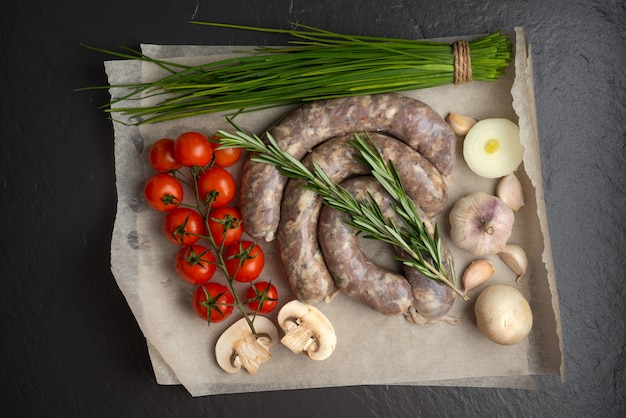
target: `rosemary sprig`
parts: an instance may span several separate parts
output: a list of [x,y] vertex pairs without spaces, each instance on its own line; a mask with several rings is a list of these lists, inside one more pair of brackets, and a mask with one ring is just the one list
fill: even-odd
[[[285,30],[205,22],[190,22],[199,25],[291,35],[294,39],[285,47],[259,47],[244,56],[196,65],[185,65],[149,57],[139,51],[124,48],[119,52],[84,46],[123,59],[135,59],[151,63],[167,71],[168,75],[152,82],[90,87],[78,90],[125,88],[131,91],[102,106],[105,111],[129,116],[134,124],[153,123],[216,112],[248,111],[315,100],[425,88],[449,84],[454,81],[454,58],[452,45],[439,42],[341,34],[298,24],[299,30]],[[507,37],[497,32],[469,42],[473,81],[496,81],[504,72],[512,57],[512,46]],[[122,101],[140,101],[147,97],[159,97],[155,105],[117,107]]]
[[[351,226],[370,237],[390,244],[402,250],[407,256],[404,263],[419,270],[427,277],[447,285],[466,300],[466,295],[456,287],[453,268],[451,274],[446,271],[442,262],[441,243],[437,232],[431,237],[416,211],[411,200],[406,196],[393,165],[386,166],[381,157],[358,135],[353,144],[362,154],[364,160],[372,162],[374,175],[379,179],[385,188],[390,187],[392,196],[399,203],[396,207],[397,212],[406,225],[402,229],[392,220],[385,217],[377,203],[372,197],[359,201],[340,185],[335,184],[317,164],[310,170],[289,153],[281,149],[272,136],[267,132],[267,143],[255,135],[249,135],[239,130],[234,133],[219,130],[220,141],[223,147],[240,147],[256,153],[254,161],[272,165],[276,167],[283,176],[306,180],[306,187],[322,196],[324,203],[348,215],[346,222]],[[425,255],[433,261],[428,261]]]
[[[386,162],[378,149],[374,145],[369,137],[365,138],[355,133],[355,139],[349,142],[360,154],[356,157],[370,169],[373,175],[391,196],[394,200],[393,209],[405,225],[402,230],[404,236],[416,253],[412,254],[412,258],[402,259],[404,263],[418,270],[425,276],[450,286],[460,295],[466,298],[465,292],[461,293],[456,287],[456,277],[452,260],[447,260],[450,270],[449,274],[445,269],[441,241],[438,230],[438,225],[434,224],[434,230],[432,236],[418,214],[413,201],[407,194],[393,161]],[[426,263],[422,254],[428,254],[433,263]],[[414,262],[416,257],[420,263]]]

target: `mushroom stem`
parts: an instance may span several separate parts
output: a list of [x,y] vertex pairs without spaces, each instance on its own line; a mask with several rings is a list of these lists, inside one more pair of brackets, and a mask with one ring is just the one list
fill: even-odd
[[311,348],[316,349],[311,345],[313,344],[317,345],[314,335],[313,330],[308,326],[301,324],[294,327],[290,328],[281,340],[281,343],[291,350],[293,353],[298,354],[304,351],[309,351]]
[[278,321],[279,325],[285,334],[280,342],[296,354],[304,352],[313,360],[323,360],[329,357],[335,349],[336,345],[336,335],[333,327],[329,320],[323,313],[313,306],[296,300],[292,300],[283,306],[278,314]]
[[[265,317],[261,316],[249,317],[253,318],[242,318],[229,327],[218,339],[215,348],[215,355],[219,366],[228,373],[237,373],[242,367],[252,375],[257,371],[261,364],[267,361],[271,358],[270,347],[278,341],[278,331],[272,321]],[[246,319],[251,320],[256,327],[257,333],[253,335]]]
[[258,369],[260,365],[271,358],[271,354],[267,347],[263,344],[253,334],[249,334],[234,343],[232,364],[235,368],[238,364],[251,374],[254,374]]

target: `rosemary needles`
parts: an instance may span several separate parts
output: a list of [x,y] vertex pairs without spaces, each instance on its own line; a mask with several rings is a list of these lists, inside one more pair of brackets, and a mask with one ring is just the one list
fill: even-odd
[[249,135],[240,131],[233,133],[219,131],[221,145],[227,147],[240,147],[258,154],[255,161],[273,165],[286,177],[306,180],[306,187],[322,196],[324,203],[348,215],[347,221],[349,225],[373,238],[390,244],[402,250],[408,256],[401,261],[418,270],[427,277],[448,286],[465,299],[468,297],[456,286],[455,273],[451,262],[448,263],[452,271],[446,271],[441,248],[441,241],[436,228],[432,237],[418,215],[412,201],[406,194],[392,162],[386,163],[376,148],[360,135],[355,135],[355,140],[350,143],[359,151],[364,163],[370,167],[374,175],[395,200],[394,210],[406,225],[402,228],[385,217],[376,201],[370,198],[360,202],[341,186],[334,183],[319,166],[314,164],[313,170],[309,170],[298,160],[279,146],[268,132],[266,143],[256,135]]

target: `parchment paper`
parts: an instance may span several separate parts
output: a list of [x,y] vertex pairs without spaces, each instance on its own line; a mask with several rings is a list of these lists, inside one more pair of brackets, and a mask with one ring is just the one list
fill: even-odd
[[[181,384],[194,396],[241,392],[353,385],[387,384],[471,386],[534,388],[533,375],[558,375],[564,379],[559,307],[544,203],[530,55],[520,27],[511,36],[515,46],[516,59],[498,83],[474,82],[459,86],[447,86],[400,93],[426,102],[444,117],[450,112],[472,115],[476,118],[503,117],[519,123],[525,151],[524,163],[516,172],[524,187],[526,205],[517,213],[511,241],[526,248],[530,261],[530,272],[524,285],[515,284],[515,274],[496,256],[489,256],[497,272],[486,285],[505,283],[514,285],[528,298],[534,313],[534,327],[528,339],[514,346],[501,346],[488,340],[474,326],[473,301],[482,288],[472,290],[469,303],[458,299],[450,314],[461,319],[457,325],[441,323],[417,326],[400,317],[384,317],[340,293],[332,302],[316,306],[333,322],[338,338],[336,351],[326,361],[316,362],[303,355],[295,355],[279,343],[272,348],[272,359],[262,365],[255,376],[243,371],[234,375],[223,372],[214,360],[214,344],[219,335],[239,317],[236,312],[229,320],[209,327],[193,313],[190,301],[194,288],[177,277],[173,262],[177,249],[162,235],[161,226],[164,215],[150,209],[143,200],[142,191],[145,180],[154,173],[147,162],[147,151],[152,143],[163,137],[174,138],[184,131],[197,130],[210,134],[219,129],[232,129],[221,114],[137,127],[115,122],[115,152],[118,204],[111,246],[111,269],[146,339],[157,382],[161,384]],[[474,257],[455,248],[448,238],[448,211],[457,198],[476,190],[495,193],[496,180],[483,179],[471,173],[458,153],[448,208],[438,219],[442,236],[452,250],[459,276]],[[222,58],[238,47],[167,46],[143,45],[141,50],[149,56],[193,63]],[[152,65],[134,61],[107,61],[105,66],[111,85],[153,80],[164,74]],[[294,298],[286,283],[277,260],[275,243],[261,243],[266,254],[266,264],[261,279],[270,279],[277,285],[282,299],[279,306]],[[259,135],[293,106],[240,115],[235,121],[239,126]],[[369,248],[383,259],[390,250],[383,246]],[[242,168],[240,163],[231,170],[237,178]],[[122,97],[123,91],[111,89],[112,97]],[[137,106],[127,100],[117,106]],[[274,321],[278,309],[268,317]],[[462,150],[462,138],[457,149]]]

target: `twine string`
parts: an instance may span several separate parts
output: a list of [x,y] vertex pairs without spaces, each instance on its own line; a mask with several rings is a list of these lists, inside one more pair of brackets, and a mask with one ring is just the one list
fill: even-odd
[[456,85],[471,82],[472,80],[472,72],[470,50],[468,41],[464,40],[458,40],[452,44],[454,60],[454,84]]

